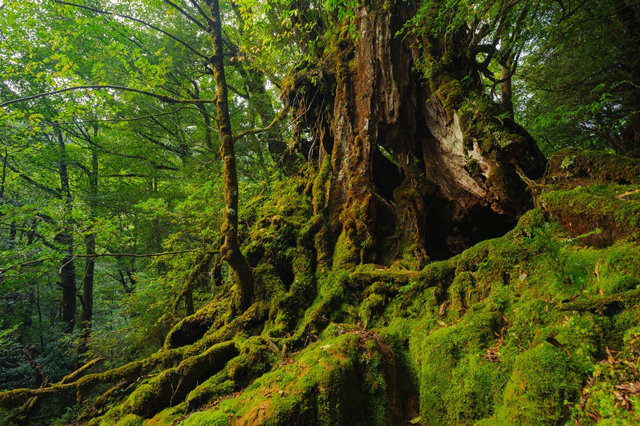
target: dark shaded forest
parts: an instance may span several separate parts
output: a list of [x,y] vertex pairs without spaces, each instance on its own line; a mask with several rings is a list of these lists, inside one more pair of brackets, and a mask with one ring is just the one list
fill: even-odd
[[134,2],[5,1],[0,6],[0,395],[0,423],[8,425],[545,425],[640,424],[636,408],[640,395],[640,6],[636,0],[374,0],[338,2],[334,0],[142,0]]

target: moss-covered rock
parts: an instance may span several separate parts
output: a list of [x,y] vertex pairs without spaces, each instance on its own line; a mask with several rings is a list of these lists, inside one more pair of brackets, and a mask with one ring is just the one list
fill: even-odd
[[633,241],[640,241],[640,185],[625,186],[596,184],[588,187],[577,187],[571,190],[544,191],[537,199],[537,205],[556,219],[561,226],[574,238],[582,244],[600,247],[607,246],[620,239],[627,239]]
[[575,148],[560,150],[552,156],[548,163],[544,181],[548,183],[556,183],[566,185],[602,183],[614,183],[622,185],[633,184],[640,184],[640,160],[600,151],[592,151]]
[[443,327],[435,331],[425,338],[418,353],[422,367],[420,378],[420,405],[423,425],[471,424],[475,421],[490,416],[497,401],[500,397],[504,380],[498,360],[484,357],[488,349],[494,345],[495,335],[503,326],[503,320],[501,314],[486,307],[475,306],[471,313],[458,323],[450,327]]

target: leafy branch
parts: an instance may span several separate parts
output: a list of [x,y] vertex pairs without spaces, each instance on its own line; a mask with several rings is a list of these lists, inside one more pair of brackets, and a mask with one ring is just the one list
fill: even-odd
[[184,46],[198,56],[208,61],[209,58],[196,50],[187,43],[173,35],[155,26],[137,18],[112,12],[94,8],[88,6],[57,0],[53,1],[58,4],[70,6],[91,11],[96,13],[114,16],[133,21],[139,23],[163,34]]

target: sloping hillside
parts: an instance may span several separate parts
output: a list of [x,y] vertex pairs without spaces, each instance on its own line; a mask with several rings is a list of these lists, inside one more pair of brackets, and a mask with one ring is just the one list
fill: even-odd
[[634,410],[640,390],[638,359],[640,351],[640,162],[597,152],[569,150],[552,157],[545,178],[530,184],[537,207],[524,215],[516,227],[501,238],[486,240],[450,259],[433,262],[416,272],[397,262],[388,267],[372,264],[312,271],[314,227],[311,186],[304,180],[282,184],[273,200],[256,200],[255,223],[249,231],[248,259],[256,264],[258,302],[237,318],[229,309],[231,294],[218,299],[177,325],[167,338],[164,349],[145,360],[37,390],[16,390],[0,395],[2,407],[22,407],[7,424],[22,424],[21,418],[70,398],[74,390],[83,403],[73,410],[76,424],[161,425],[403,425],[531,425],[590,424],[606,419],[612,424],[631,424],[638,421]]

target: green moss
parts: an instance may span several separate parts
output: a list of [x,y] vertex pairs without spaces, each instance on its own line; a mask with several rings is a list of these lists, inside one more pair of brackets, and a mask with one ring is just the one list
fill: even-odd
[[135,415],[130,414],[125,416],[118,420],[115,424],[115,426],[141,426],[143,421],[144,420],[140,417]]
[[479,300],[469,300],[473,298],[472,293],[476,283],[473,274],[470,272],[463,272],[458,274],[457,274],[453,282],[449,288],[448,293],[450,303],[449,310],[453,312],[457,316],[462,317],[471,304]]
[[461,101],[458,111],[464,139],[467,144],[477,142],[483,153],[489,153],[505,147],[512,143],[512,135],[506,131],[497,118],[496,106],[487,98],[483,96],[472,95]]
[[640,184],[640,160],[601,151],[593,151],[571,148],[556,152],[549,160],[545,181],[549,183],[567,181],[577,183],[582,181],[587,183],[600,182],[609,182],[629,184]]
[[535,339],[538,333],[546,329],[553,320],[553,312],[549,313],[549,303],[539,300],[525,300],[518,304],[516,309],[510,317],[511,325],[508,336],[508,342],[510,346],[515,347],[527,348],[531,346]]
[[437,85],[435,85],[435,92],[438,97],[447,111],[454,110],[463,102],[465,91],[461,82],[458,80],[444,74],[437,81]]
[[541,194],[535,202],[538,206],[558,220],[559,223],[578,243],[600,247],[612,244],[616,240],[624,238],[634,241],[640,240],[640,200],[626,199],[623,194],[636,190],[640,190],[640,186],[595,185],[588,187],[577,187],[571,190],[548,191]]
[[454,326],[440,328],[425,338],[422,343],[422,369],[420,379],[420,406],[423,425],[469,424],[475,421],[491,415],[493,408],[501,395],[501,388],[504,381],[498,363],[491,362],[481,356],[493,345],[495,338],[493,332],[500,330],[502,321],[500,314],[487,309],[474,308],[472,313],[464,317],[462,321]]
[[528,234],[530,234],[531,229],[538,228],[542,226],[546,223],[546,219],[543,211],[539,208],[535,208],[528,211],[520,217],[517,225],[517,229],[523,231]]
[[222,369],[228,361],[238,355],[238,350],[233,342],[226,342],[211,347],[201,354],[185,359],[177,367],[166,369],[147,383],[140,386],[132,393],[123,405],[124,411],[147,417],[156,413],[165,407],[174,405],[182,401],[198,382],[209,377]]
[[474,177],[479,177],[482,172],[481,166],[480,165],[478,161],[474,159],[470,159],[465,166],[465,168],[470,175]]
[[517,357],[513,372],[505,391],[503,404],[496,417],[514,426],[535,425],[545,426],[552,425],[562,425],[569,419],[570,411],[566,401],[573,402],[578,401],[583,378],[570,357],[562,350],[548,343],[543,343]]
[[489,418],[481,420],[473,424],[475,426],[511,426],[511,423],[507,421],[503,421],[492,417],[493,418]]
[[238,356],[228,362],[226,366],[226,373],[229,378],[233,380],[236,385],[245,385],[257,377],[270,370],[271,366],[275,363],[275,355],[278,355],[279,350],[272,341],[263,339],[257,336],[253,336],[243,342]]
[[376,317],[374,316],[379,316],[383,311],[386,304],[386,296],[376,293],[374,293],[365,298],[361,304],[359,310],[359,315],[362,320],[365,327]]
[[351,269],[360,262],[360,256],[361,250],[349,236],[344,232],[339,235],[339,236],[334,249],[333,257],[332,270],[347,269]]
[[[363,263],[362,225],[352,218],[334,249],[324,212],[330,200],[331,166],[326,158],[311,190],[291,181],[277,190],[254,201],[255,221],[245,230],[252,266],[259,281],[257,303],[237,318],[228,312],[228,301],[218,300],[174,329],[171,346],[181,346],[103,374],[89,376],[64,389],[78,388],[82,396],[121,380],[145,376],[133,393],[114,397],[115,407],[91,424],[139,423],[145,415],[144,424],[231,424],[300,425],[399,424],[420,416],[422,425],[452,425],[561,424],[572,416],[587,425],[587,411],[600,413],[610,423],[632,419],[617,403],[615,386],[640,381],[634,374],[640,352],[632,332],[640,323],[640,243],[631,236],[640,195],[636,195],[637,185],[595,185],[571,190],[566,180],[539,187],[539,207],[523,215],[517,227],[501,238],[485,241],[450,259],[429,264],[419,271]],[[610,221],[620,233],[610,233],[607,245],[582,244],[588,236],[568,234],[553,218],[554,211]],[[234,357],[212,367],[208,351],[221,341],[234,346]],[[207,329],[203,337],[183,346],[175,336],[200,324]],[[32,395],[34,391],[0,394],[0,401]],[[578,174],[574,166],[580,157],[572,157],[561,166]],[[353,217],[365,216],[363,204],[354,206]],[[583,390],[590,400],[581,404],[577,399]],[[496,138],[489,149],[502,149]],[[590,374],[595,385],[584,385]]]
[[592,374],[583,392],[583,396],[579,402],[572,411],[572,420],[585,424],[592,424],[593,417],[602,419],[598,424],[625,425],[638,424],[638,419],[633,409],[629,411],[630,407],[637,408],[640,398],[628,387],[640,379],[637,368],[638,360],[640,353],[640,330],[636,327],[629,327],[626,331],[624,338],[624,345],[616,351],[607,351],[605,359],[593,365]]
[[223,412],[214,411],[212,412],[200,412],[194,413],[187,418],[182,424],[190,426],[228,426],[230,423],[229,416]]
[[209,403],[232,393],[236,389],[236,385],[234,381],[230,379],[226,369],[216,374],[197,386],[194,390],[190,392],[185,400],[185,404],[188,411],[192,411]]
[[[386,383],[383,372],[385,363],[392,363],[393,359],[385,356],[382,347],[370,338],[353,334],[344,334],[310,347],[302,352],[293,362],[287,363],[275,371],[259,378],[239,396],[222,401],[214,408],[207,412],[192,415],[182,424],[189,425],[205,424],[209,421],[224,424],[224,420],[233,418],[235,423],[282,425],[306,425],[310,424],[327,425],[356,424],[367,418],[367,424],[377,425],[387,424],[393,419],[391,410],[383,408],[386,400]],[[375,409],[369,412],[367,401],[375,401]],[[363,383],[357,371],[365,372]]]
[[185,413],[180,410],[180,406],[176,407],[170,407],[163,410],[152,418],[150,419],[145,419],[142,426],[172,426],[179,423],[180,419],[184,418]]
[[319,171],[314,180],[312,196],[313,214],[318,215],[323,213],[328,204],[331,184],[332,171],[331,158],[328,154],[323,160]]

